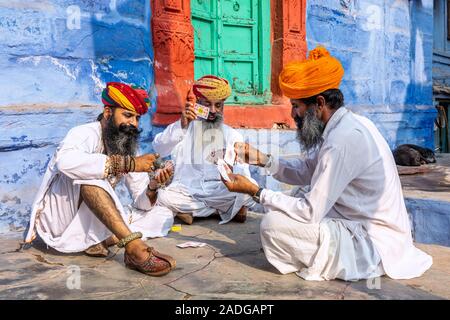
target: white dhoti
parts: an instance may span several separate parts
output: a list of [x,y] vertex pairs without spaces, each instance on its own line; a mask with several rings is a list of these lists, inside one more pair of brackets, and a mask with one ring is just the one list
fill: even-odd
[[48,245],[61,252],[81,252],[113,235],[96,217],[92,211],[80,199],[80,186],[84,184],[98,186],[107,192],[114,202],[124,221],[133,232],[140,231],[145,238],[160,237],[167,235],[173,222],[173,214],[169,209],[151,204],[146,192],[150,180],[148,174],[143,172],[132,172],[125,175],[123,179],[132,199],[132,205],[124,208],[112,186],[105,177],[105,165],[108,157],[104,154],[104,144],[102,138],[102,131],[100,121],[86,124],[71,129],[56,150],[48,165],[31,210],[30,224],[25,239],[26,244],[32,242],[35,238],[37,233]]
[[78,208],[80,196],[80,186],[84,184],[98,186],[107,192],[113,200],[124,221],[133,232],[141,231],[144,238],[162,237],[167,235],[173,223],[173,213],[168,209],[157,205],[148,210],[141,210],[131,205],[124,207],[121,203],[115,191],[106,180],[75,180],[72,184],[70,179],[64,177],[60,179],[56,178],[44,196],[43,207],[38,212],[36,222],[36,231],[45,243],[58,251],[68,253],[84,251],[91,246],[99,243],[111,236],[112,234],[87,206],[83,201]]
[[306,280],[314,280],[319,281],[323,280],[340,279],[348,281],[378,277],[384,274],[380,257],[361,223],[342,219],[326,218],[317,224],[311,224],[303,223],[293,219],[282,212],[269,209],[262,220],[260,233],[263,249],[269,262],[283,274],[294,272]]
[[216,183],[217,191],[210,194],[191,193],[184,186],[177,184],[173,184],[164,189],[161,189],[158,193],[158,197],[157,204],[171,210],[174,214],[181,213],[192,214],[193,217],[207,217],[215,213],[219,214],[221,218],[220,224],[226,223],[232,220],[242,207],[252,205],[253,201],[249,196],[229,192],[220,181],[220,183]]

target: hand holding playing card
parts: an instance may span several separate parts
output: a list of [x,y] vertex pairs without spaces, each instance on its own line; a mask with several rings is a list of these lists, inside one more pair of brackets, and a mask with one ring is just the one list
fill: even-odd
[[182,112],[181,119],[180,118],[181,123],[181,127],[184,129],[188,127],[189,123],[197,118],[197,115],[194,106],[196,104],[196,100],[195,95],[191,92],[193,91],[189,90],[186,101],[185,108]]
[[154,190],[155,190],[160,187],[163,186],[167,185],[170,181],[174,173],[174,165],[172,161],[166,161],[163,168],[156,170],[153,176],[150,181],[149,185],[149,189]]
[[200,104],[196,103],[195,102],[194,109],[198,117],[205,119],[208,119],[209,114],[210,110],[209,108]]
[[226,149],[221,149],[215,150],[210,153],[206,159],[208,161],[212,163],[217,164],[219,159],[223,159],[229,166],[231,166],[235,165],[236,161],[236,153],[234,152],[234,148],[228,148]]
[[226,164],[223,166],[226,172],[225,178],[221,173],[222,181],[230,192],[244,193],[252,196],[256,194],[259,189],[260,188],[245,177],[239,174],[233,174],[230,168]]

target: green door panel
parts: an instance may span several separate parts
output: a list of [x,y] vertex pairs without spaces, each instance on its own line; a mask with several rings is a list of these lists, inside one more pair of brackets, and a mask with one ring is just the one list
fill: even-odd
[[197,79],[207,74],[217,74],[217,70],[215,60],[211,58],[209,58],[197,57],[199,56],[195,57],[194,66],[194,75],[195,79]]
[[258,2],[261,1],[253,0],[223,0],[222,3],[223,17],[226,18],[230,17],[237,19],[255,19],[258,13],[257,8],[258,10]]
[[270,101],[269,87],[270,81],[270,1],[262,0],[191,0],[192,23],[194,28],[195,59],[194,66],[196,79],[206,74],[214,74],[225,78],[231,82],[232,94],[226,102],[236,104],[262,104]]
[[214,12],[214,7],[217,1],[205,0],[194,0],[192,1],[191,2],[191,11],[194,12],[194,10],[196,15],[200,14],[204,14],[209,15]]
[[257,58],[257,42],[256,45],[253,42],[255,39],[253,32],[254,27],[249,26],[225,25],[223,29],[222,42],[222,50],[223,54],[251,55]]

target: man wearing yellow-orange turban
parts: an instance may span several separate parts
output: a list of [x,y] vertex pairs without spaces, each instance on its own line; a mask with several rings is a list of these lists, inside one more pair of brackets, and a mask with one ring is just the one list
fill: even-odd
[[343,95],[339,88],[344,72],[341,63],[321,46],[310,52],[307,60],[288,64],[281,73],[279,78],[281,91],[291,100],[292,110],[291,114],[297,124],[300,144],[305,153],[297,159],[280,159],[262,152],[247,144],[236,144],[235,149],[242,161],[249,161],[263,167],[279,181],[301,187],[288,194],[260,188],[244,177],[229,172],[229,181],[223,181],[230,191],[246,193],[266,207],[267,211],[262,221],[260,232],[263,249],[269,262],[284,274],[293,272],[306,280],[328,280],[332,279],[355,280],[378,277],[385,274],[394,279],[407,279],[421,276],[432,264],[432,257],[415,247],[412,240],[411,227],[403,198],[401,185],[394,159],[387,143],[376,127],[369,119],[355,114],[343,106]]
[[[192,224],[195,217],[205,217],[218,213],[222,219],[221,223],[226,223],[230,221],[245,222],[248,206],[254,202],[248,195],[230,193],[220,180],[220,175],[215,164],[218,158],[225,159],[226,149],[233,151],[234,142],[243,142],[243,136],[236,130],[223,123],[223,116],[225,100],[230,96],[232,91],[229,83],[226,79],[213,75],[205,75],[194,82],[192,89],[188,94],[186,104],[180,120],[170,125],[162,132],[155,136],[153,143],[154,150],[163,156],[171,155],[175,162],[175,171],[172,183],[166,188],[158,193],[158,203],[172,210],[177,217],[187,224]],[[251,179],[248,164],[235,164],[235,172],[240,172],[246,177]]]
[[[91,256],[107,257],[109,252],[108,246],[116,244],[125,248],[124,258],[125,266],[151,276],[160,276],[168,273],[175,268],[175,260],[149,247],[141,238],[161,237],[167,235],[173,222],[173,215],[171,211],[156,204],[156,194],[158,186],[168,181],[173,173],[173,167],[169,165],[156,170],[155,163],[159,154],[149,154],[137,155],[140,117],[147,112],[149,103],[147,92],[142,88],[118,82],[109,82],[102,93],[103,111],[96,121],[72,128],[58,147],[50,161],[42,183],[32,208],[30,224],[25,241],[30,243],[38,236],[49,246],[63,253],[84,252]],[[126,207],[122,205],[114,188],[123,179],[133,199],[133,206]],[[152,178],[148,177],[150,171],[155,173]]]

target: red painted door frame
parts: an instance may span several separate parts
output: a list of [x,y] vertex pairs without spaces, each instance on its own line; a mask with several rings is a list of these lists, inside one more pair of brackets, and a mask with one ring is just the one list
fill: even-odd
[[[179,119],[189,89],[192,85],[194,74],[194,49],[193,28],[191,23],[190,0],[152,0],[152,29],[154,53],[155,86],[157,91],[157,108],[152,120],[153,124],[162,126],[167,125]],[[304,58],[306,54],[305,23],[306,0],[271,0],[271,32],[272,58],[271,77],[272,105],[244,106],[225,106],[225,122],[234,127],[259,128],[270,128],[277,123],[285,123],[294,129],[295,125],[290,116],[290,107],[287,99],[283,97],[278,85],[278,76],[285,64],[290,61]]]

